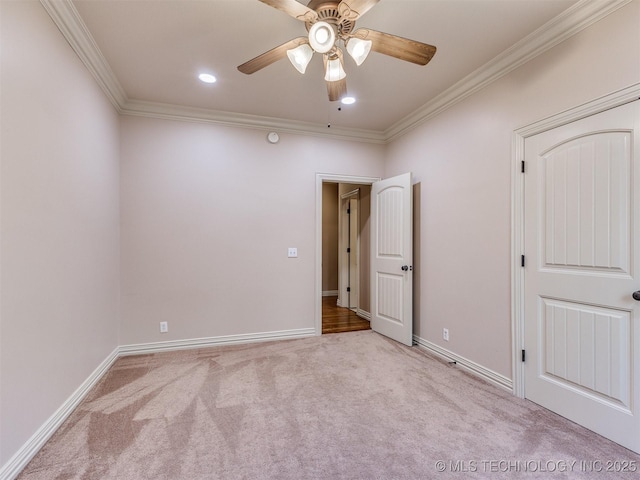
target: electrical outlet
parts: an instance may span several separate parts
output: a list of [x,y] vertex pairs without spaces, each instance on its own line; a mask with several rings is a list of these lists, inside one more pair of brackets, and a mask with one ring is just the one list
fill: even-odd
[[295,247],[289,247],[288,250],[288,258],[297,258],[298,254],[297,248]]
[[443,338],[445,341],[449,341],[449,330],[447,328],[443,328]]
[[160,322],[160,333],[167,333],[168,331],[168,322],[164,321],[165,322]]

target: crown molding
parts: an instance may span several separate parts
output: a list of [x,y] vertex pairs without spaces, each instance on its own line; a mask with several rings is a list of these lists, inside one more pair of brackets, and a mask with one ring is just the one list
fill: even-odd
[[393,125],[384,132],[385,141],[389,142],[401,136],[502,77],[584,29],[602,19],[633,0],[581,0],[521,40],[489,62],[468,75],[436,97]]
[[346,140],[380,144],[386,143],[382,132],[376,131],[323,125],[276,118],[242,114],[160,103],[139,101],[128,97],[71,0],[39,0],[65,38],[103,90],[119,114],[137,116],[217,124],[234,127],[273,130],[287,133],[336,138]]
[[287,133],[336,138],[346,140],[382,144],[389,143],[517,68],[632,1],[628,0],[581,0],[553,19],[401,120],[384,131],[346,128],[299,122],[283,119],[140,101],[129,99],[73,4],[71,0],[39,0],[66,39],[96,80],[118,112],[127,115],[219,124],[234,127],[282,131]]
[[120,113],[123,106],[128,99],[126,94],[92,36],[71,0],[39,0],[67,41],[93,76],[116,109]]
[[130,100],[120,109],[120,113],[124,115],[166,119],[173,120],[215,124],[239,128],[247,128],[264,130],[268,131],[277,130],[278,132],[331,138],[369,143],[384,144],[386,140],[381,132],[369,130],[323,125],[314,123],[295,121],[271,117],[235,113],[152,102]]

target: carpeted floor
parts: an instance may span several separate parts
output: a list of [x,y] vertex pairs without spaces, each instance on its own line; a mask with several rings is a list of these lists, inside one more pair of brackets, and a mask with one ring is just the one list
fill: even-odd
[[51,479],[191,479],[368,479],[527,478],[561,479],[566,478],[638,479],[640,456],[531,403],[517,398],[425,353],[417,347],[407,348],[369,330],[286,341],[212,348],[121,358],[20,475],[19,480]]

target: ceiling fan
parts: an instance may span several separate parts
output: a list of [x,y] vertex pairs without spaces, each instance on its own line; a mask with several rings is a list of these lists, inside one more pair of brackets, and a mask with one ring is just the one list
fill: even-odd
[[287,56],[297,71],[304,74],[314,52],[322,54],[325,68],[325,78],[330,102],[340,100],[345,96],[347,91],[344,67],[342,45],[358,65],[362,64],[371,51],[377,52],[419,65],[426,65],[437,51],[434,46],[366,28],[354,30],[356,20],[378,3],[379,0],[310,0],[307,7],[295,0],[258,0],[305,23],[309,36],[295,38],[252,59],[237,67],[240,72],[250,75]]

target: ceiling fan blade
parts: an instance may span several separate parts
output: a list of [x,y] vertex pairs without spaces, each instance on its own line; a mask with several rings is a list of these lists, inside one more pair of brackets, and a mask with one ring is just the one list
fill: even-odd
[[354,21],[360,17],[374,6],[380,1],[378,0],[343,0],[338,6],[338,10],[342,17],[348,20]]
[[260,1],[289,15],[301,21],[312,23],[316,22],[318,17],[315,11],[300,3],[295,0],[260,0]]
[[419,65],[426,65],[436,53],[436,47],[431,45],[389,34],[365,28],[361,28],[353,32],[352,36],[373,42],[371,49],[376,52],[390,56]]
[[346,78],[336,81],[326,81],[328,95],[330,101],[338,101],[342,99],[346,95],[347,91]]
[[258,56],[248,61],[237,67],[240,72],[247,74],[252,74],[287,56],[287,50],[295,48],[300,45],[308,43],[307,37],[297,37]]

